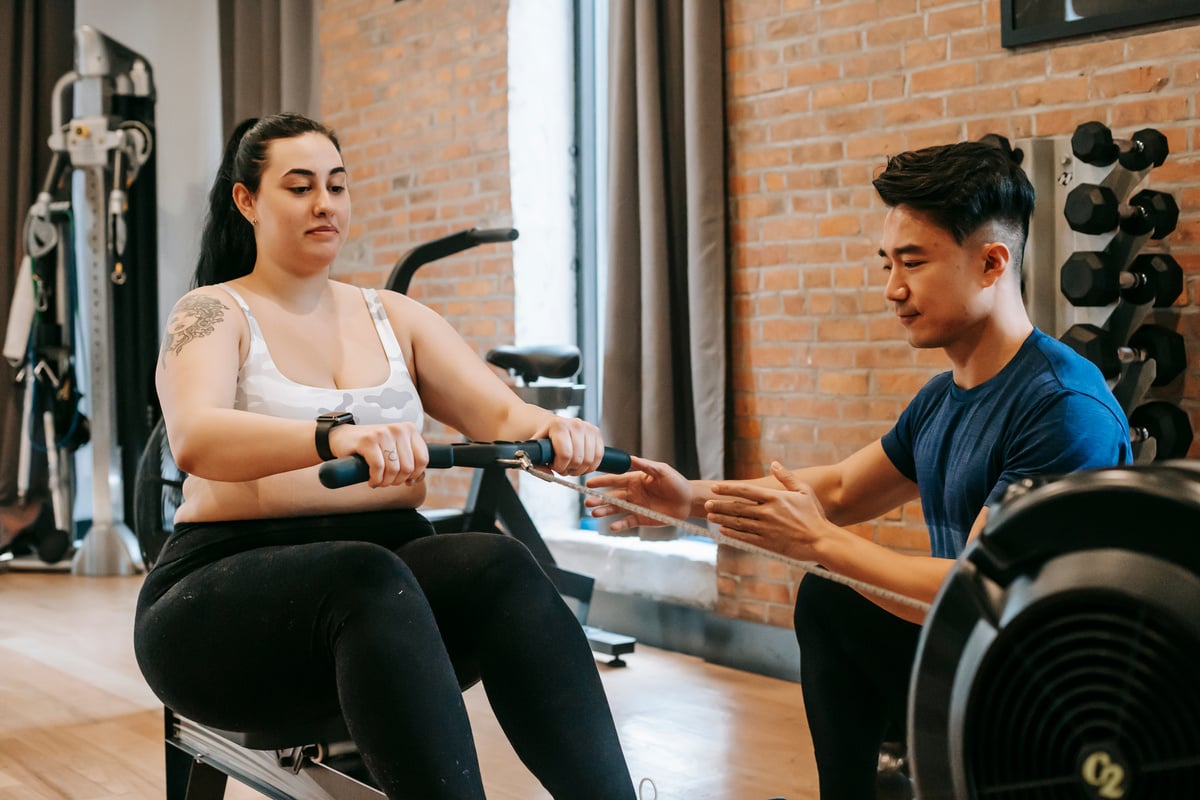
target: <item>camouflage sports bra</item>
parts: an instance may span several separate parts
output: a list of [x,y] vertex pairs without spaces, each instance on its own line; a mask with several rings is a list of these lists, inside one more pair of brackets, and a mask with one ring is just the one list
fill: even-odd
[[376,291],[368,288],[361,289],[390,365],[390,374],[385,382],[375,387],[342,389],[304,385],[291,380],[280,372],[274,362],[256,319],[242,296],[229,285],[220,284],[235,300],[245,315],[250,333],[249,352],[239,371],[234,407],[241,410],[289,419],[313,419],[319,414],[334,411],[347,411],[353,414],[357,423],[364,424],[405,421],[414,423],[419,429],[423,423],[423,407],[407,368],[402,351]]

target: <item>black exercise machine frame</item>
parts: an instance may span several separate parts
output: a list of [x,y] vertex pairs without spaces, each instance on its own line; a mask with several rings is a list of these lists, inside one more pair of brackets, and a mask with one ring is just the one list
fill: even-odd
[[[594,578],[560,567],[539,533],[535,524],[519,497],[502,464],[479,468],[474,475],[462,510],[423,511],[439,533],[477,531],[507,533],[523,543],[540,563],[561,594],[575,601],[575,613],[585,631],[592,650],[612,657],[606,664],[615,667],[626,666],[622,656],[633,652],[637,643],[634,637],[609,632],[586,625],[594,590]],[[415,246],[398,259],[385,284],[387,289],[406,295],[414,275],[422,266],[483,244],[510,242],[520,237],[515,228],[478,229],[472,228]],[[527,382],[542,377],[554,379],[572,378],[579,370],[578,351],[573,348],[523,348],[505,347],[489,351],[487,361],[514,372]]]

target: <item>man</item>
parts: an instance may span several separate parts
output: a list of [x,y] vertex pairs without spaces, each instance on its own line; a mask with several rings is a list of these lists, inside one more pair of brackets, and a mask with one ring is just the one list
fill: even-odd
[[[968,142],[905,153],[891,159],[874,184],[888,210],[879,255],[888,274],[886,294],[913,348],[942,348],[953,367],[925,385],[885,436],[835,464],[789,471],[776,462],[762,479],[718,482],[688,481],[667,465],[635,458],[636,473],[591,479],[590,486],[611,488],[613,495],[678,517],[705,516],[727,535],[801,560],[818,562],[834,572],[923,601],[931,601],[964,546],[984,528],[988,506],[999,499],[1008,485],[1025,477],[1126,463],[1131,453],[1127,421],[1096,367],[1031,324],[1021,297],[1021,260],[1034,201],[1033,187],[1010,155],[989,144]],[[887,727],[904,727],[908,681],[923,612],[815,577],[802,581],[796,601],[795,628],[801,651],[801,682],[818,765],[822,800],[873,798],[877,755]],[[931,556],[905,556],[866,540],[843,527],[871,519],[920,497],[931,542]],[[589,497],[595,516],[615,516],[613,530],[657,523]]]

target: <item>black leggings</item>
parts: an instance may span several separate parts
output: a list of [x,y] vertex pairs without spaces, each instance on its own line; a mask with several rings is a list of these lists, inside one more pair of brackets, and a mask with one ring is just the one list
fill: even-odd
[[473,739],[460,688],[481,679],[498,720],[522,760],[555,798],[631,798],[634,790],[595,663],[579,623],[525,547],[507,536],[478,533],[436,535],[415,511],[179,526],[142,588],[135,623],[135,654],[149,685],[168,707],[201,723],[226,730],[259,731],[341,713],[369,771],[389,798],[476,798],[484,795]]
[[795,610],[795,629],[801,652],[801,685],[818,768],[821,800],[868,800],[875,797],[875,780],[879,751],[886,732],[905,729],[908,688],[920,627],[896,617],[848,587],[816,577],[806,577],[799,585]]

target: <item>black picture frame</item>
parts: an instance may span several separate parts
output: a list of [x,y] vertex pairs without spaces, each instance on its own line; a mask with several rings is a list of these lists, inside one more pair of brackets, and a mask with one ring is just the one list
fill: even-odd
[[1001,45],[1006,48],[1173,20],[1192,20],[1188,24],[1200,23],[1200,2],[1196,0],[1001,0]]

